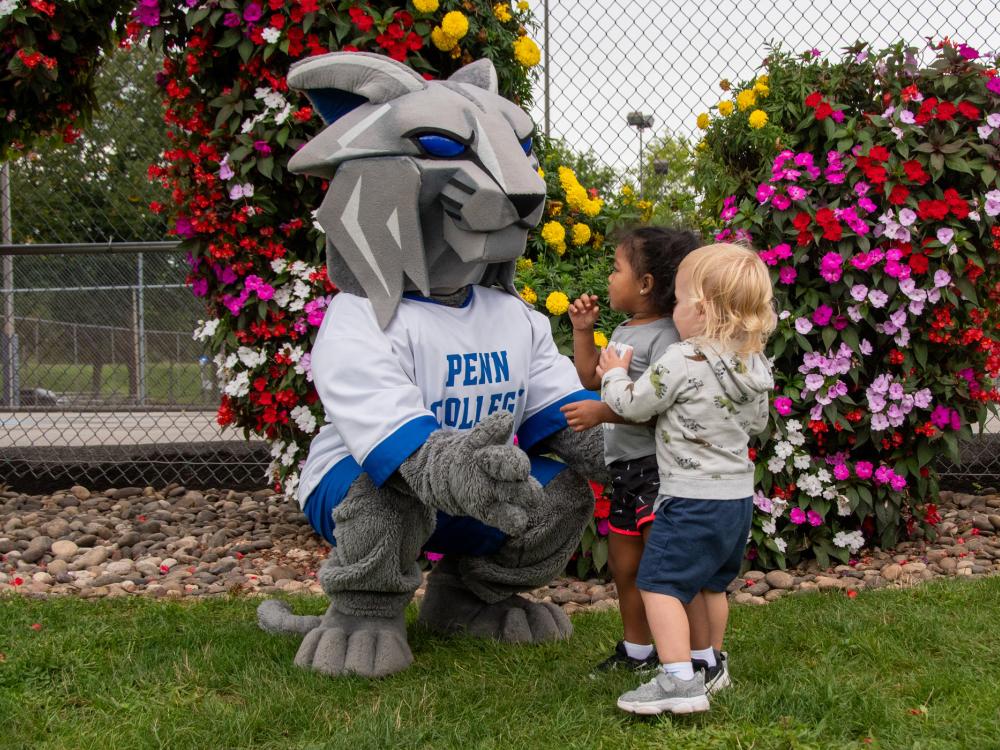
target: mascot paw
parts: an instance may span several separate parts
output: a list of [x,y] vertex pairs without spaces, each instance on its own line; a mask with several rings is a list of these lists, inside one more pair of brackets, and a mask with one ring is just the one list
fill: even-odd
[[568,617],[557,605],[548,602],[536,603],[515,595],[493,604],[484,602],[463,586],[452,576],[431,576],[418,620],[428,628],[440,633],[459,633],[517,643],[537,643],[566,639],[572,635],[573,629]]
[[402,615],[394,618],[358,617],[343,614],[331,608],[323,618],[322,623],[307,634],[301,644],[294,663],[302,668],[311,669],[333,676],[352,674],[368,677],[384,677],[406,669],[414,660],[406,638],[405,621]]

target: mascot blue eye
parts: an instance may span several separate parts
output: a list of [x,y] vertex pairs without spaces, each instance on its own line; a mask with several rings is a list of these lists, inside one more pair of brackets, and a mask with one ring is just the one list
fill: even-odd
[[466,152],[467,146],[461,142],[443,135],[434,134],[420,135],[417,140],[425,152],[432,157],[437,157],[446,158],[458,156]]
[[520,143],[523,150],[526,155],[530,156],[532,152],[533,143],[533,139],[529,136],[521,141]]

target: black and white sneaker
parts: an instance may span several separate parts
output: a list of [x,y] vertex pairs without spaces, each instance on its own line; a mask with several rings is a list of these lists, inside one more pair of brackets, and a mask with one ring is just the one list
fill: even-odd
[[705,660],[697,659],[691,659],[694,670],[704,672],[706,692],[710,695],[730,686],[731,680],[728,669],[728,653],[715,650],[716,665],[710,668]]
[[654,671],[659,668],[659,661],[655,649],[646,659],[637,659],[629,656],[622,640],[616,644],[614,653],[595,667],[590,674],[591,679],[596,678],[604,673],[621,669],[639,673]]

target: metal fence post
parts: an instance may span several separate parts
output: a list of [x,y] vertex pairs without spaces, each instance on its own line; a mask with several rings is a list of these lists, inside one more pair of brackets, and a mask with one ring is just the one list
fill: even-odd
[[[4,299],[2,335],[0,333],[0,355],[2,362],[3,393],[0,402],[11,407],[18,407],[20,391],[19,385],[18,340],[15,327],[13,255],[4,254],[2,260],[2,282]],[[12,244],[12,225],[9,164],[4,163],[0,169],[0,227],[3,244],[8,245]]]
[[138,316],[137,325],[137,338],[136,359],[138,387],[137,391],[138,403],[145,404],[147,399],[146,364],[145,312],[144,307],[144,257],[141,251],[137,258],[137,312]]

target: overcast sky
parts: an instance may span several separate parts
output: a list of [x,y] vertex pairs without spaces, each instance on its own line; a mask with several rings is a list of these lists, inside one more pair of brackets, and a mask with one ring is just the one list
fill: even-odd
[[[620,168],[637,164],[638,134],[625,124],[625,113],[636,109],[654,115],[655,123],[644,139],[669,131],[690,134],[695,130],[694,116],[720,99],[719,78],[736,81],[749,76],[758,68],[770,41],[781,41],[784,47],[798,52],[815,47],[828,54],[860,39],[881,48],[902,38],[914,44],[928,36],[960,39],[981,50],[1000,49],[1000,2],[956,0],[872,3],[855,0],[752,2],[731,0],[683,1],[549,0],[550,58],[550,133],[563,137],[576,149],[591,148],[606,162]],[[543,127],[543,74],[537,85],[532,116]],[[540,23],[535,40],[544,45],[542,0],[528,0]]]

